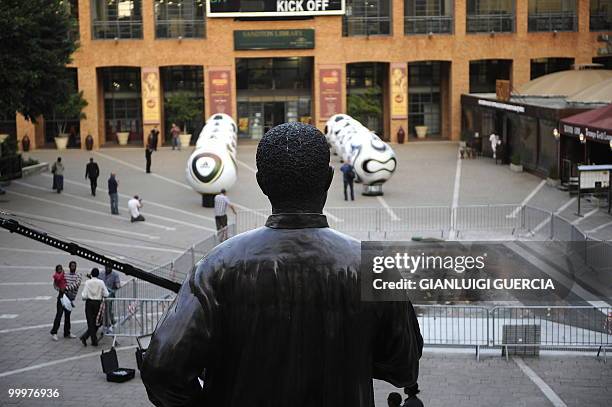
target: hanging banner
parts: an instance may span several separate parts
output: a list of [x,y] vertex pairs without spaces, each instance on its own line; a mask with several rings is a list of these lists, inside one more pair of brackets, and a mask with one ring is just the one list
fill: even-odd
[[320,119],[327,119],[332,116],[339,113],[343,113],[342,108],[342,70],[341,66],[327,66],[319,68],[319,93]]
[[143,124],[161,124],[160,91],[159,69],[155,67],[153,68],[141,68],[142,108]]
[[408,108],[408,88],[407,67],[405,63],[393,63],[391,66],[391,119],[403,119],[407,118]]
[[210,114],[221,113],[232,115],[231,82],[231,69],[227,68],[212,68],[208,70],[209,80],[208,93],[209,91],[208,101],[210,108]]

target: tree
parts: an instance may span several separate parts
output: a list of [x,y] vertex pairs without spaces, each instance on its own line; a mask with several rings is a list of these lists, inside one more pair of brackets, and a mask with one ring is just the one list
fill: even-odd
[[58,135],[62,135],[66,133],[67,124],[69,120],[79,120],[86,119],[86,116],[83,110],[88,104],[86,100],[84,100],[82,91],[78,92],[72,88],[65,100],[55,106],[54,112],[59,119],[58,124]]
[[166,108],[167,108],[170,121],[184,124],[183,125],[183,133],[187,135],[187,127],[189,122],[201,115],[201,106],[199,102],[186,92],[180,92],[169,97],[166,102]]
[[350,94],[347,99],[348,115],[359,121],[368,127],[369,117],[378,117],[382,112],[380,96],[381,90],[379,87],[375,86],[366,89],[366,90],[363,94],[357,93]]
[[77,47],[72,31],[74,23],[63,0],[0,0],[0,88],[2,92],[0,98],[0,112],[19,112],[27,118],[32,120],[45,112],[54,111],[55,105],[65,101],[70,96],[66,66],[71,62],[71,56]]

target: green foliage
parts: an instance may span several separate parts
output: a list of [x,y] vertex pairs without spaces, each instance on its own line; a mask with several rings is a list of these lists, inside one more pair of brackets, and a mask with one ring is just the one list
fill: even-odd
[[181,92],[173,95],[168,98],[165,103],[168,113],[168,117],[171,122],[182,123],[183,133],[188,134],[187,127],[188,123],[202,114],[201,109],[201,104],[189,94],[185,92]]
[[520,152],[517,151],[513,153],[511,157],[511,163],[514,165],[521,165],[521,156]]
[[58,122],[58,135],[65,134],[68,120],[81,120],[87,118],[83,110],[89,103],[83,98],[83,91],[77,92],[73,89],[68,93],[65,100],[55,105],[54,110],[56,117],[61,118]]
[[367,126],[368,118],[369,117],[382,115],[382,107],[380,101],[381,88],[376,86],[365,89],[367,90],[362,94],[350,94],[347,98],[347,110],[349,115]]
[[1,145],[0,143],[0,148],[2,151],[2,156],[9,156],[16,155],[18,151],[17,139],[15,135],[9,135],[9,136]]
[[0,5],[0,86],[2,93],[0,100],[0,112],[20,112],[28,119],[34,119],[45,112],[53,111],[55,105],[66,99],[69,80],[65,67],[71,60],[71,56],[78,46],[71,32],[74,26],[74,20],[70,17],[65,4],[59,0],[1,0]]
[[22,160],[22,167],[26,167],[31,166],[38,164],[39,164],[39,161],[30,157],[27,158]]

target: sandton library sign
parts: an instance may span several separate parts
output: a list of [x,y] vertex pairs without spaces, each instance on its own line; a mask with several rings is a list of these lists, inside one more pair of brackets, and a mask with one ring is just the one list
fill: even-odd
[[258,1],[246,0],[209,0],[207,3],[207,17],[276,17],[299,16],[328,15],[341,15],[345,14],[345,0],[262,0]]
[[313,29],[290,29],[288,30],[242,30],[234,31],[234,46],[235,50],[253,50],[276,49],[313,49],[315,44],[315,35]]

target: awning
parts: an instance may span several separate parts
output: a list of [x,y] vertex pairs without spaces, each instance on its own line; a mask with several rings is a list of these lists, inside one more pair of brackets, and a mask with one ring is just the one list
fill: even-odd
[[582,91],[587,88],[601,83],[606,80],[612,78],[612,70],[570,70],[557,72],[540,77],[517,87],[513,93],[515,97],[526,96],[553,97],[567,97]]
[[587,139],[604,143],[609,143],[612,139],[612,104],[601,108],[591,110],[571,116],[565,118],[561,120],[561,133],[565,135],[578,137],[580,133],[584,134]]

